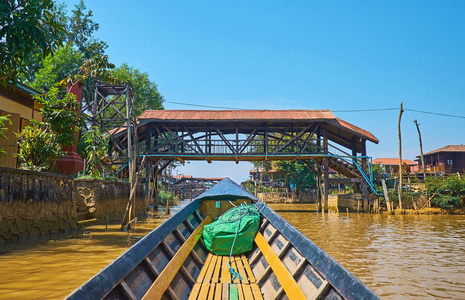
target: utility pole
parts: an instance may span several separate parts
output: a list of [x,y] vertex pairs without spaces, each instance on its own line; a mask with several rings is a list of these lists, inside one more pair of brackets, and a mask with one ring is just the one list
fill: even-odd
[[398,128],[399,148],[399,184],[398,191],[399,203],[399,207],[402,212],[402,197],[403,185],[402,181],[403,177],[403,173],[402,154],[401,131],[401,119],[403,111],[403,105],[401,101],[400,107],[398,123]]
[[420,124],[418,124],[417,119],[414,119],[414,122],[416,125],[419,137],[420,153],[421,161],[423,172],[423,179],[426,180],[425,167],[425,163],[422,148],[422,142],[421,135],[419,127]]

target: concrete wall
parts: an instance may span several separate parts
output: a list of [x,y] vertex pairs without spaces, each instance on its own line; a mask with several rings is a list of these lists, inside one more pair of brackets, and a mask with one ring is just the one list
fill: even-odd
[[[334,195],[329,195],[328,200],[328,207],[329,211],[336,211],[345,212],[347,209],[352,212],[357,211],[357,205],[358,201],[353,198],[361,198],[360,194],[356,194],[359,196],[354,197],[354,194],[336,194]],[[361,200],[360,203],[360,208],[359,206],[360,211],[363,211],[362,204]]]
[[[70,176],[60,175],[50,173],[36,172],[0,167],[0,244],[4,241],[69,231],[78,228],[78,221],[90,218],[97,218],[96,223],[105,224],[121,222],[129,199],[129,184],[125,183],[90,179],[74,179]],[[137,187],[136,196],[136,215],[144,218],[148,204],[144,196],[143,185]]]

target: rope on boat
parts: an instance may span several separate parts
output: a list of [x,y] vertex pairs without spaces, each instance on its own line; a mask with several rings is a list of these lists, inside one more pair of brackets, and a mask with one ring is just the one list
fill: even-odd
[[248,215],[255,215],[257,212],[250,208],[254,208],[259,211],[258,207],[254,206],[248,206],[245,202],[238,206],[237,206],[233,213],[230,214],[227,220],[222,220],[225,221],[230,222],[234,222],[238,220],[239,222],[236,229],[236,233],[234,237],[230,252],[228,264],[229,264],[229,271],[233,277],[232,278],[233,281],[237,278],[242,281],[241,275],[237,272],[234,269],[231,265],[231,262],[232,254],[236,240],[236,239],[238,235],[241,222],[242,218]]

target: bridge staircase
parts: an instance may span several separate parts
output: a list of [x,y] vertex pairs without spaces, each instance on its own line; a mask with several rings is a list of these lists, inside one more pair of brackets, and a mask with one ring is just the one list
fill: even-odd
[[[315,157],[315,161],[322,166],[324,163],[324,159],[328,156],[328,167],[336,171],[341,175],[345,177],[350,179],[354,179],[360,182],[365,181],[369,187],[371,191],[379,195],[381,195],[377,190],[373,182],[373,177],[372,168],[371,157],[365,156],[352,156],[337,148],[333,147],[334,149],[329,150],[328,153],[321,156]],[[362,169],[361,165],[363,159],[366,159],[367,163],[366,162],[367,168],[366,172]]]

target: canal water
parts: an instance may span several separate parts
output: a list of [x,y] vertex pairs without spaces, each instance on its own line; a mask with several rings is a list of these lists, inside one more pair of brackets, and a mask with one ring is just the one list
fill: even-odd
[[[271,207],[350,271],[384,299],[465,299],[465,216],[425,215],[413,215],[397,216],[363,214],[328,214],[316,213],[316,205],[302,204],[293,205],[285,204],[270,204]],[[0,299],[61,299],[91,277],[166,219],[164,212],[160,211],[147,220],[141,222],[130,232],[120,232],[119,225],[109,226],[93,226],[71,235],[57,236],[50,240],[40,240],[17,243],[4,247],[0,247]],[[173,214],[188,202],[171,209]]]

